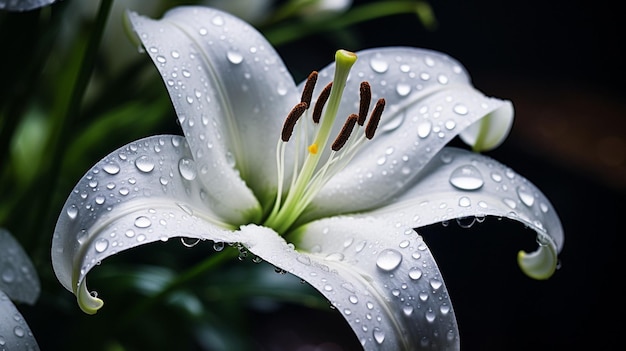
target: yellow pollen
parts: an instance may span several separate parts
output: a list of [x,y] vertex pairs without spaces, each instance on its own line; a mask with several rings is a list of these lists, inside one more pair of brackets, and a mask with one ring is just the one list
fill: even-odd
[[309,153],[313,154],[317,154],[318,150],[318,146],[317,143],[312,143],[308,148]]

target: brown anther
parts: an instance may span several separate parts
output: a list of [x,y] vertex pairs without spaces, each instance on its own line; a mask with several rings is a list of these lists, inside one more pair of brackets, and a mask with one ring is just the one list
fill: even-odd
[[385,106],[385,100],[381,98],[377,102],[372,112],[366,127],[365,130],[365,135],[367,139],[372,139],[378,126],[379,122]]
[[329,98],[332,86],[332,82],[328,83],[330,84],[327,84],[319,95],[314,107],[313,115],[313,119],[314,123],[319,123],[319,122],[321,118],[323,108]]
[[371,89],[370,84],[366,81],[361,82],[360,89],[360,103],[359,110],[358,119],[357,123],[361,126],[363,126],[367,117],[371,100]]
[[341,149],[345,144],[349,138],[356,124],[358,119],[358,115],[352,113],[347,119],[342,128],[340,132],[334,141],[331,147],[332,151],[337,151]]
[[284,122],[282,132],[282,142],[288,142],[292,134],[297,121],[302,115],[308,107],[308,103],[302,102],[295,105],[288,115]]
[[313,91],[316,83],[317,82],[318,72],[316,71],[312,71],[308,77],[306,82],[302,93],[301,102],[303,102],[307,104],[307,106],[310,106],[312,98]]

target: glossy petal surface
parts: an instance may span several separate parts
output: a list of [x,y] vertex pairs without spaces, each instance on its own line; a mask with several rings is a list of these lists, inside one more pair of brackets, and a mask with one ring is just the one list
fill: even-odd
[[29,257],[18,242],[12,236],[8,231],[0,228],[0,289],[13,300],[33,305],[39,296],[41,289],[39,279],[36,271]]
[[438,268],[430,252],[420,236],[409,227],[394,227],[388,222],[372,218],[335,217],[313,222],[300,229],[293,238],[297,251],[269,229],[260,227],[244,227],[243,231],[254,230],[259,233],[245,236],[258,238],[249,248],[252,252],[278,267],[298,276],[316,288],[342,313],[366,350],[438,349],[442,350],[457,349],[459,340],[456,322],[447,291]]
[[210,192],[219,192],[215,197],[221,197],[224,205],[230,208],[240,208],[244,203],[251,208],[256,204],[254,198],[245,185],[231,182],[231,178],[239,178],[238,173],[263,203],[270,200],[276,189],[276,173],[275,150],[284,119],[300,97],[293,80],[279,56],[263,36],[248,24],[226,13],[207,8],[195,7],[181,7],[169,11],[162,20],[157,21],[136,15],[130,16],[135,30],[162,75],[188,142],[194,153],[199,170],[204,174],[203,181]]
[[[513,110],[510,102],[487,97],[472,87],[465,71],[457,61],[444,54],[422,49],[393,47],[357,52],[359,58],[354,66],[347,84],[338,118],[358,111],[358,91],[361,81],[368,81],[372,88],[372,99],[385,98],[386,107],[376,134],[372,140],[365,143],[363,148],[351,163],[328,183],[313,202],[315,216],[369,209],[380,205],[396,194],[404,191],[408,183],[412,182],[429,160],[453,138],[486,116],[506,124],[512,123]],[[333,64],[320,72],[319,87],[332,78]],[[500,140],[506,136],[508,129],[499,136]]]
[[110,154],[89,170],[77,185],[66,202],[56,225],[52,246],[52,259],[55,272],[59,280],[67,289],[76,293],[84,300],[83,307],[95,303],[92,307],[85,308],[93,312],[96,302],[88,302],[88,293],[84,284],[84,279],[89,270],[110,255],[141,245],[178,236],[201,239],[208,238],[218,241],[232,241],[232,226],[227,225],[212,209],[219,206],[219,202],[211,197],[199,179],[190,150],[183,137],[165,135],[147,138],[127,145]]
[[27,350],[38,351],[39,347],[28,325],[21,314],[13,304],[7,295],[0,289],[0,350]]
[[[493,216],[504,217],[521,222],[537,232],[538,241],[546,245],[551,245],[553,254],[560,251],[564,240],[562,226],[554,208],[542,192],[526,179],[509,168],[488,157],[457,148],[444,148],[420,174],[411,188],[396,198],[388,205],[372,211],[371,215],[380,216],[404,226],[419,227],[439,222],[457,219],[467,219],[471,221],[476,217]],[[551,267],[550,273],[543,271],[544,278],[552,274],[556,265],[556,255],[543,256],[540,267]],[[528,273],[539,269],[522,266],[523,270]],[[537,265],[537,261],[527,261],[528,265]]]

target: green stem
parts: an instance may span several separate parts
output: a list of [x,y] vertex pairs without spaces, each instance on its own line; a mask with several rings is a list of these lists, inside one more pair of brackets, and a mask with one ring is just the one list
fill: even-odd
[[[52,187],[52,191],[43,191],[42,200],[36,204],[40,207],[33,210],[37,220],[31,220],[27,231],[29,235],[38,234],[42,224],[41,218],[45,220],[43,228],[54,227],[55,218],[58,214],[58,208],[52,205],[62,171],[59,166],[67,150],[66,149],[71,140],[70,133],[76,125],[82,102],[85,93],[94,68],[98,51],[108,17],[114,0],[103,0],[101,1],[93,29],[90,34],[78,74],[70,97],[66,107],[60,117],[54,121],[55,125],[49,137],[47,150],[51,156],[43,159],[39,174],[44,175],[49,175],[49,177],[41,176],[39,182],[33,185],[31,191],[39,193],[43,189]],[[25,197],[26,207],[31,213],[33,204],[31,199],[35,197]],[[48,243],[46,238],[45,242],[46,248]],[[37,250],[42,250],[41,244]],[[46,236],[39,236],[45,239]]]
[[[330,21],[328,18],[314,19],[303,21],[299,19],[296,21],[264,31],[266,38],[275,46],[282,45],[312,34],[334,31],[359,23],[391,15],[406,14],[416,14],[428,29],[434,28],[435,22],[430,6],[424,2],[420,1],[381,1],[374,3],[366,4],[354,7],[345,13],[334,17]],[[431,20],[426,22],[426,17]]]

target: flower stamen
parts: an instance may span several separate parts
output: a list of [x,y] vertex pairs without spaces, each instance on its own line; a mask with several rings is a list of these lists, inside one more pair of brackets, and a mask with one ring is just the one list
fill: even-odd
[[330,95],[332,87],[332,82],[327,84],[319,95],[314,107],[312,118],[314,123],[319,123],[322,113],[324,107]]
[[285,120],[281,134],[281,138],[283,142],[288,142],[293,132],[295,126],[298,120],[304,113],[308,108],[308,104],[305,102],[301,102],[296,104],[290,112]]
[[312,96],[315,85],[317,81],[318,73],[317,71],[313,71],[308,77],[304,87],[301,99],[301,103],[306,103],[307,105],[307,109],[310,104],[311,104]]
[[368,113],[371,100],[371,89],[370,84],[366,81],[361,82],[360,89],[360,103],[359,108],[358,121],[357,121],[360,126],[363,126],[367,117],[367,113]]
[[355,114],[351,114],[347,119],[342,128],[342,129],[336,138],[330,148],[334,151],[338,151],[344,146],[346,142],[349,138],[358,120],[359,116]]
[[[321,153],[328,144],[350,70],[356,59],[356,54],[340,49],[336,54],[336,67],[333,81],[327,84],[320,93],[313,108],[311,120],[299,118],[308,110],[312,100],[312,96],[318,76],[318,72],[312,72],[305,83],[300,103],[296,104],[286,118],[277,148],[278,186],[276,199],[272,210],[263,224],[283,234],[295,223],[319,191],[331,178],[345,167],[359,150],[359,146],[365,141],[373,137],[379,123],[385,104],[385,99],[379,99],[370,116],[368,123],[364,127],[372,97],[371,86],[367,81],[360,84],[358,113],[349,115],[330,147],[330,153]],[[285,182],[285,148],[297,124],[298,128],[293,162],[294,166],[290,181]],[[298,162],[299,155],[303,155],[302,142],[307,143],[304,162]],[[365,128],[364,133],[355,134],[354,129]],[[283,197],[283,186],[289,184],[285,197]],[[311,131],[314,135],[310,143],[308,139]],[[314,129],[310,130],[311,122]]]
[[375,132],[377,128],[383,111],[385,106],[385,100],[381,98],[377,102],[372,112],[369,120],[365,130],[365,135],[367,139],[371,140],[374,136]]

